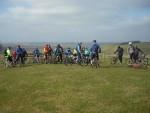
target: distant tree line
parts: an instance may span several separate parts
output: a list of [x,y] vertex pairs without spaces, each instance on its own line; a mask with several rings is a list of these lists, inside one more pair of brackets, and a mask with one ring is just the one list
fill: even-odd
[[[134,45],[135,44],[141,43],[141,41],[131,41]],[[125,45],[129,43],[130,41],[128,42],[123,42],[119,44],[121,45]]]

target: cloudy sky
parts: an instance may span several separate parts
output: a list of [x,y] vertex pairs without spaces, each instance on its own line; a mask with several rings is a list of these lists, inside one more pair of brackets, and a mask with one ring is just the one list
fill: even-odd
[[0,0],[0,41],[3,42],[43,42],[47,41],[54,42],[69,42],[86,41],[90,41],[94,39],[98,40],[100,42],[116,42],[133,40],[150,41],[150,0]]

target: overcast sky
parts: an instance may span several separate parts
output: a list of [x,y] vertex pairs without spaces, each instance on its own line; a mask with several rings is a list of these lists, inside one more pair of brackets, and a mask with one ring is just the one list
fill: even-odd
[[100,42],[116,42],[133,40],[150,41],[150,0],[0,0],[0,41],[3,42],[48,42],[46,41],[53,42],[69,42],[88,41],[92,41],[94,38]]

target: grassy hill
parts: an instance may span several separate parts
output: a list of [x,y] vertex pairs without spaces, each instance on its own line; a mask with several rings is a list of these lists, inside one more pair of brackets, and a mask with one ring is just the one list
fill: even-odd
[[115,65],[106,65],[106,62],[101,69],[93,69],[89,67],[82,67],[75,65],[69,66],[65,66],[61,64],[55,65],[51,64],[45,65],[46,64],[38,65],[29,65],[25,67],[21,67],[6,69],[0,68],[0,113],[150,113],[150,71],[148,68],[147,70],[139,69],[140,70],[130,68],[125,66]]
[[[127,54],[127,52],[128,44],[125,44],[121,45],[118,43],[119,44],[116,43],[114,44],[105,44],[102,46],[102,50],[105,54],[109,54],[109,55],[113,54],[113,52],[117,49],[118,45],[119,45],[124,48],[125,54]],[[150,56],[150,42],[144,42],[146,43],[142,42],[144,43],[138,43],[133,45],[137,45],[146,55]]]

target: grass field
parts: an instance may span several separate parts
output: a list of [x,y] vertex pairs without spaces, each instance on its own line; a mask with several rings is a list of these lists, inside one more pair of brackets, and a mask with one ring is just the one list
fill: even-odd
[[18,68],[20,67],[15,68],[5,69],[1,68],[0,71],[0,113],[150,113],[150,69],[133,69],[126,66],[114,65],[103,65],[103,67],[99,69],[93,69],[89,67],[81,67],[76,65],[70,66],[65,66],[61,64],[41,64],[39,65],[29,65],[24,67]]

